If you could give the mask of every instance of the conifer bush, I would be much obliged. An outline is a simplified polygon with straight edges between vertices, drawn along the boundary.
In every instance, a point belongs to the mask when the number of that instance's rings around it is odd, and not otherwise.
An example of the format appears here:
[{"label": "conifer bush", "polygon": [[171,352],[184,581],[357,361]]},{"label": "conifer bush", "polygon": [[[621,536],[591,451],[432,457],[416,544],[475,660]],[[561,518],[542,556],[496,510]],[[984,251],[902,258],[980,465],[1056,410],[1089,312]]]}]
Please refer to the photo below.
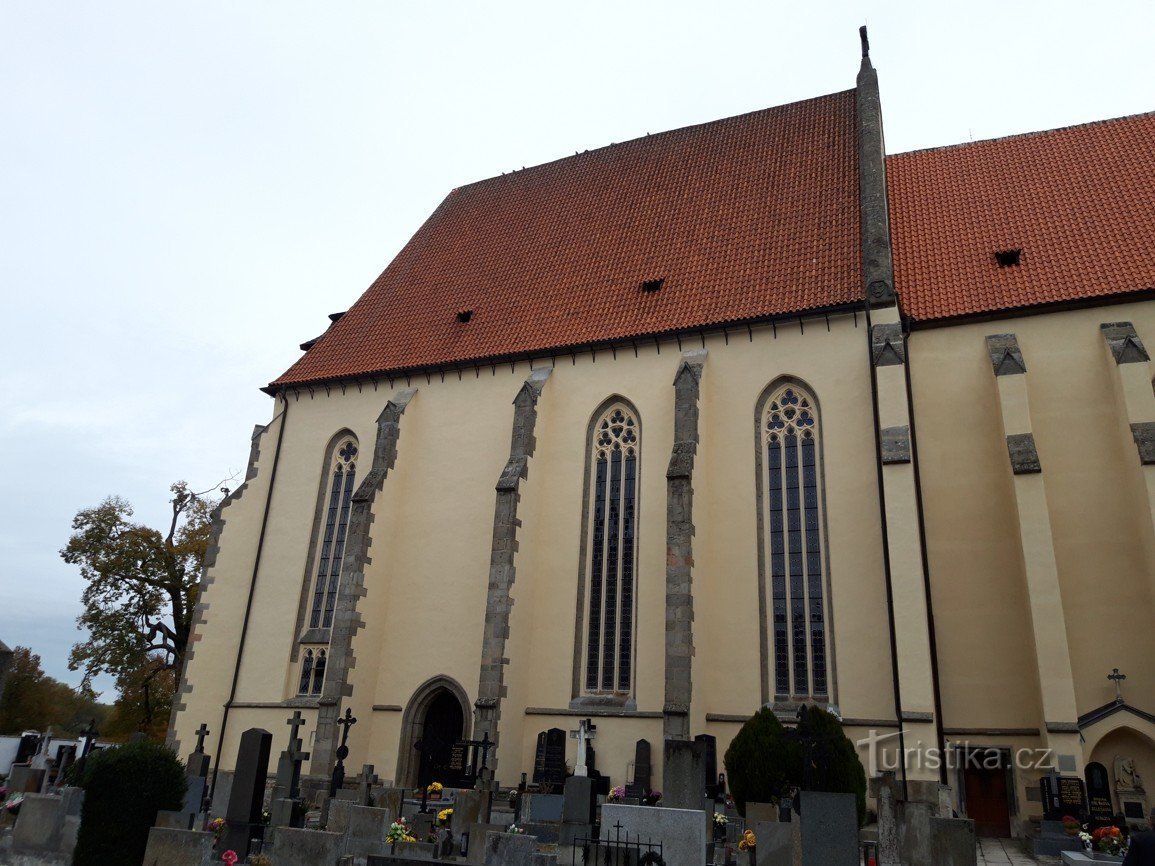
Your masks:
[{"label": "conifer bush", "polygon": [[771,709],[763,708],[748,720],[731,743],[724,756],[728,785],[739,813],[745,817],[746,802],[776,803],[790,784],[790,768],[799,763],[794,753],[793,743],[787,742],[784,728]]},{"label": "conifer bush", "polygon": [[159,810],[176,810],[182,806],[187,783],[181,762],[171,750],[159,744],[143,742],[128,744],[94,753],[88,757],[79,782],[85,793],[77,842],[73,856],[73,866],[139,866],[143,860],[150,831]]},{"label": "conifer bush", "polygon": [[724,759],[729,787],[739,813],[745,816],[746,802],[776,803],[791,789],[855,794],[859,825],[865,821],[867,780],[853,743],[847,738],[837,717],[819,706],[809,705],[800,708],[797,728],[787,731],[769,708],[763,708],[746,722],[725,753]]}]

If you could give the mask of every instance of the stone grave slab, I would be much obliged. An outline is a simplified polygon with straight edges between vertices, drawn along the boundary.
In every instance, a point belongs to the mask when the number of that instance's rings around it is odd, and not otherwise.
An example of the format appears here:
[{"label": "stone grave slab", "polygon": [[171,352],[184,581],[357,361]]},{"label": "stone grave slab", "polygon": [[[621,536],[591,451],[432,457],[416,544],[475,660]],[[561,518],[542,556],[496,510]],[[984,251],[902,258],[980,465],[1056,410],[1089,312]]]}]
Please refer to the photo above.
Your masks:
[{"label": "stone grave slab", "polygon": [[854,794],[802,791],[801,796],[802,866],[859,866],[858,826],[856,800]]},{"label": "stone grave slab", "polygon": [[706,788],[706,765],[703,745],[699,742],[676,740],[666,740],[664,745],[663,796],[663,806],[674,809],[700,809]]},{"label": "stone grave slab", "polygon": [[384,809],[390,813],[391,821],[395,821],[400,814],[405,795],[405,789],[392,787],[374,789],[373,794],[374,806]]},{"label": "stone grave slab", "polygon": [[533,856],[537,850],[537,839],[527,834],[514,834],[490,831],[486,833],[483,866],[533,866]]},{"label": "stone grave slab", "polygon": [[467,862],[474,864],[483,864],[485,860],[485,841],[489,833],[506,833],[506,827],[498,824],[484,823],[474,823],[468,829],[468,839]]},{"label": "stone grave slab", "polygon": [[607,804],[602,807],[601,828],[615,828],[620,823],[623,836],[628,833],[631,841],[636,838],[643,842],[661,842],[663,846],[663,857],[667,866],[701,866],[706,860],[707,835],[704,814],[700,809],[678,809],[662,807],[630,806]]},{"label": "stone grave slab", "polygon": [[226,818],[227,824],[221,839],[222,850],[234,850],[242,860],[248,855],[250,839],[261,836],[264,831],[262,816],[267,774],[271,749],[272,736],[267,730],[252,728],[242,732]]},{"label": "stone grave slab", "polygon": [[753,802],[747,802],[745,806],[745,819],[747,826],[753,827],[757,822],[777,822],[779,819],[779,812],[777,804]]},{"label": "stone grave slab", "polygon": [[450,826],[455,838],[459,840],[463,833],[467,832],[471,825],[477,823],[480,815],[482,792],[473,790],[463,790],[458,792],[454,807],[454,812],[451,817]]},{"label": "stone grave slab", "polygon": [[899,802],[898,807],[900,840],[899,847],[901,866],[923,866],[931,862],[930,818],[932,814],[932,805],[924,802]]},{"label": "stone grave slab", "polygon": [[775,819],[771,821],[758,821],[752,824],[748,820],[747,825],[753,829],[756,837],[755,860],[756,866],[794,866],[793,829],[791,823],[779,822]]},{"label": "stone grave slab", "polygon": [[6,783],[11,794],[22,793],[38,793],[43,785],[45,770],[36,768],[26,765],[13,765]]},{"label": "stone grave slab", "polygon": [[142,866],[209,866],[219,861],[213,854],[213,834],[205,832],[155,826],[150,831]]},{"label": "stone grave slab", "polygon": [[553,822],[558,824],[562,819],[564,796],[560,794],[526,794],[523,801],[522,816],[523,820],[530,822]]},{"label": "stone grave slab", "polygon": [[63,852],[66,844],[64,833],[64,811],[62,797],[30,793],[25,795],[13,832],[13,847],[18,849]]},{"label": "stone grave slab", "polygon": [[933,854],[933,863],[937,866],[976,866],[977,860],[975,827],[971,819],[930,817],[930,826],[931,847]]},{"label": "stone grave slab", "polygon": [[335,866],[344,853],[344,839],[342,834],[325,831],[280,827],[275,830],[269,855],[277,866]]}]

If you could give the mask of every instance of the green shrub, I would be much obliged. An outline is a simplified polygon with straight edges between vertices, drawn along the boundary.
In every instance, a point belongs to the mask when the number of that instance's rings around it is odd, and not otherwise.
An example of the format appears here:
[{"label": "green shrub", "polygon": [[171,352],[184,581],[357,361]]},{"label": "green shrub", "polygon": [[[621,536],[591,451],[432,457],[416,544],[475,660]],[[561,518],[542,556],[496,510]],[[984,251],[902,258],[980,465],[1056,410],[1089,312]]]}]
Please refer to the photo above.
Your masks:
[{"label": "green shrub", "polygon": [[181,808],[187,784],[183,767],[175,754],[166,747],[154,743],[140,742],[103,750],[88,757],[79,783],[85,792],[78,838],[73,857],[73,866],[139,866],[143,860],[150,829],[155,823],[158,810],[173,810]]},{"label": "green shrub", "polygon": [[819,706],[802,706],[796,731],[800,745],[797,768],[791,772],[791,782],[804,790],[855,794],[859,825],[865,823],[867,778],[854,745],[845,734],[837,717]]},{"label": "green shrub", "polygon": [[759,802],[776,803],[790,784],[791,768],[799,765],[796,746],[785,739],[785,730],[771,709],[763,708],[747,721],[731,743],[724,756],[728,784],[738,812],[745,816],[746,802]]}]

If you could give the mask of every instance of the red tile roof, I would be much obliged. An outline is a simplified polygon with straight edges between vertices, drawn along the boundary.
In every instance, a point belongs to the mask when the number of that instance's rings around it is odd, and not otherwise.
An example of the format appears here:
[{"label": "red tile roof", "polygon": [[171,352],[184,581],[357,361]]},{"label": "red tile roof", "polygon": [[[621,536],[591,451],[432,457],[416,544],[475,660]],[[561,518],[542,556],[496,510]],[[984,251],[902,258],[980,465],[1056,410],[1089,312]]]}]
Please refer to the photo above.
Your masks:
[{"label": "red tile roof", "polygon": [[[891,156],[887,160],[895,282],[904,311],[918,320],[933,320],[1097,297],[1155,288],[1155,113],[1055,130]],[[999,268],[994,252],[1021,248],[1020,265]]]},{"label": "red tile roof", "polygon": [[[271,387],[548,351],[840,305],[860,298],[857,156],[854,91],[848,91],[617,144],[455,189],[352,308]],[[642,281],[664,279],[660,291],[643,292]],[[469,323],[457,322],[458,311],[473,312]]]}]

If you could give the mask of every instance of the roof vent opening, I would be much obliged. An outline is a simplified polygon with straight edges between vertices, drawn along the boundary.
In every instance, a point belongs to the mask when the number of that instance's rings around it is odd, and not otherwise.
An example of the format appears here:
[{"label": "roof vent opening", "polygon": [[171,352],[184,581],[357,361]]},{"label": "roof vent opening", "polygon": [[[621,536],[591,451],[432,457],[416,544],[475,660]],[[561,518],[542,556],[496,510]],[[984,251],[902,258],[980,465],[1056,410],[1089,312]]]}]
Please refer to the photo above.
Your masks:
[{"label": "roof vent opening", "polygon": [[457,322],[462,323],[468,323],[472,318],[473,314],[472,310],[467,309],[465,310],[461,310],[457,312],[456,317]]},{"label": "roof vent opening", "polygon": [[994,256],[999,267],[1004,268],[1020,265],[1022,249],[1020,248],[1004,250],[995,252]]},{"label": "roof vent opening", "polygon": [[641,284],[641,288],[643,292],[651,293],[659,291],[663,286],[664,282],[664,278],[658,278],[654,279],[644,280]]}]

